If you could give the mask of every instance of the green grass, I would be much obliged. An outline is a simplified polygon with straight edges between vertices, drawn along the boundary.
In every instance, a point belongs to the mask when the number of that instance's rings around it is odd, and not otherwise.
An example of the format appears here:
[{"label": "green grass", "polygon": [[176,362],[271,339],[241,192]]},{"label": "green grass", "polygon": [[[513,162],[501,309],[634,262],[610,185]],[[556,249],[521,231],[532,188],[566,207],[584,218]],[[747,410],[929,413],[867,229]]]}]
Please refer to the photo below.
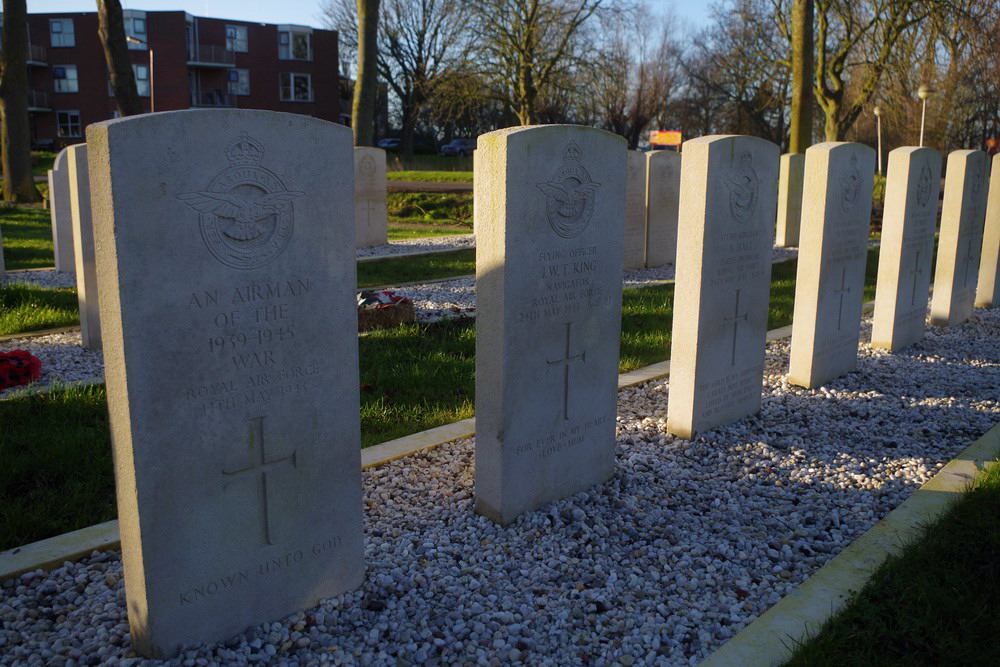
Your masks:
[{"label": "green grass", "polygon": [[36,287],[18,283],[0,284],[0,335],[5,335],[79,324],[78,300],[75,290],[70,288],[57,289]]},{"label": "green grass", "polygon": [[457,171],[472,171],[473,162],[471,157],[462,158],[437,155],[415,155],[404,161],[397,153],[387,152],[387,168],[390,173],[404,171],[417,171],[421,172],[436,171],[452,172]]},{"label": "green grass", "polygon": [[458,183],[473,183],[473,173],[469,171],[389,171],[386,178],[390,181],[436,182],[435,183],[453,182]]},{"label": "green grass", "polygon": [[48,267],[54,266],[54,254],[50,215],[48,210],[38,207],[0,207],[0,234],[2,234],[5,265],[7,270]]},{"label": "green grass", "polygon": [[471,248],[414,257],[403,256],[375,261],[358,263],[358,284],[359,288],[435,279],[475,273],[475,249]]},{"label": "green grass", "polygon": [[43,151],[32,151],[33,175],[46,175],[48,170],[52,169],[53,162],[58,153]]},{"label": "green grass", "polygon": [[799,646],[787,666],[894,665],[1000,665],[1000,640],[997,636],[997,620],[1000,615],[1000,532],[997,528],[997,518],[1000,514],[1000,466],[994,466],[970,491],[960,496],[939,520],[923,529],[921,535],[900,554],[882,563],[868,583],[839,614],[826,622],[812,638]]},{"label": "green grass", "polygon": [[391,222],[388,232],[388,237],[390,241],[467,234],[471,234],[471,229],[466,226],[452,226],[411,224],[398,225]]},{"label": "green grass", "polygon": [[0,535],[0,551],[116,518],[114,484],[106,399],[103,387],[57,388],[44,394],[5,400],[0,405],[3,426],[0,430]]},{"label": "green grass", "polygon": [[398,193],[389,193],[387,201],[389,218],[393,222],[408,223],[465,225],[471,228],[473,216],[473,193],[444,193],[400,192]]}]

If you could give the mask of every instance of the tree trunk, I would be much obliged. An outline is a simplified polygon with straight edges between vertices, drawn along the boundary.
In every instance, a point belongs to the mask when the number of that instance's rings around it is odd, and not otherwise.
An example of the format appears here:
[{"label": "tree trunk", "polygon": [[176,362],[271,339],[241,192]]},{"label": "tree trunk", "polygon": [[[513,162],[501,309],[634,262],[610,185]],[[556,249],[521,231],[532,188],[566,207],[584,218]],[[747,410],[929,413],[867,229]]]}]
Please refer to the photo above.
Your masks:
[{"label": "tree trunk", "polygon": [[814,44],[813,37],[814,0],[793,0],[792,17],[792,79],[790,137],[789,152],[794,153],[804,152],[812,143],[813,75]]},{"label": "tree trunk", "polygon": [[831,100],[824,109],[825,113],[825,121],[824,125],[825,141],[830,142],[842,140],[841,127],[838,118],[840,107],[840,103],[836,101]]},{"label": "tree trunk", "polygon": [[356,146],[372,146],[374,142],[374,125],[377,79],[377,63],[378,55],[377,36],[378,30],[379,0],[357,0],[358,29],[357,70],[357,80],[355,84],[352,108],[352,125]]},{"label": "tree trunk", "polygon": [[412,157],[414,145],[414,137],[416,122],[416,112],[411,101],[402,105],[402,116],[400,148],[399,150],[401,158],[408,160]]},{"label": "tree trunk", "polygon": [[106,60],[111,86],[119,116],[123,117],[142,114],[143,110],[138,92],[127,43],[121,4],[118,0],[97,0],[99,19],[99,34]]},{"label": "tree trunk", "polygon": [[30,149],[31,145],[28,105],[28,73],[26,58],[28,49],[26,0],[3,0],[2,54],[0,54],[0,120],[2,124],[0,146],[3,174],[3,200],[17,202],[37,202],[40,198],[33,180]]}]

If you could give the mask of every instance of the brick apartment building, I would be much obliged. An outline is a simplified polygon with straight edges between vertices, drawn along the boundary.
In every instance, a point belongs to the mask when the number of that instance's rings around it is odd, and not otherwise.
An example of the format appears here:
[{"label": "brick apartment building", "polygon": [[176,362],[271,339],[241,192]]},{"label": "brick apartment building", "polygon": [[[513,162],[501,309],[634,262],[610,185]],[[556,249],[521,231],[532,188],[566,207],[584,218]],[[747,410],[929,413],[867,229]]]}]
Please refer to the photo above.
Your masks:
[{"label": "brick apartment building", "polygon": [[[338,73],[338,32],[301,26],[252,23],[243,21],[196,17],[181,11],[156,11],[124,10],[125,22],[137,85],[146,110],[162,111],[195,108],[251,108],[299,113],[335,122],[345,122],[350,118],[341,114],[341,82]],[[33,145],[57,148],[82,141],[86,125],[116,116],[105,60],[98,33],[97,12],[33,14],[29,14],[29,104]]]}]

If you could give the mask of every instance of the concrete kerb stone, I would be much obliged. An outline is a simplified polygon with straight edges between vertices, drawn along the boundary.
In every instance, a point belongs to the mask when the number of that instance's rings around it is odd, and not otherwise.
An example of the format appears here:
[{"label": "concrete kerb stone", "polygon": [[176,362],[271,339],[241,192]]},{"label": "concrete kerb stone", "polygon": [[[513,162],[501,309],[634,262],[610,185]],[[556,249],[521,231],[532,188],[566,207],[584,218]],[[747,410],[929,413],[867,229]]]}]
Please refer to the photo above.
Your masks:
[{"label": "concrete kerb stone", "polygon": [[721,667],[751,665],[780,665],[792,655],[796,645],[822,626],[825,621],[837,614],[868,581],[874,571],[889,557],[901,553],[918,534],[921,527],[933,522],[945,512],[959,495],[968,489],[977,478],[995,464],[1000,453],[1000,424],[997,424],[949,463],[911,496],[794,590],[737,634],[700,664],[704,667]]},{"label": "concrete kerb stone", "polygon": [[60,327],[12,334],[8,334],[0,336],[0,344],[10,340],[39,337],[48,335],[80,331],[80,325],[69,325],[71,326]]},{"label": "concrete kerb stone", "polygon": [[382,255],[357,258],[358,264],[381,260],[405,258],[411,258],[453,252],[466,248],[446,248],[440,249],[408,253],[402,253],[391,255]]},{"label": "concrete kerb stone", "polygon": [[[0,582],[31,571],[55,569],[67,561],[79,560],[95,551],[104,551],[119,548],[117,521],[112,521],[57,536],[0,553]],[[363,449],[361,453],[362,470],[380,466],[421,451],[427,451],[448,443],[475,435],[475,418],[473,417],[412,434]],[[666,360],[618,375],[618,390],[669,376],[670,361]],[[791,336],[791,325],[768,331],[767,342]],[[102,383],[103,378],[81,381],[73,385]],[[874,309],[874,301],[864,305],[865,313]]]}]

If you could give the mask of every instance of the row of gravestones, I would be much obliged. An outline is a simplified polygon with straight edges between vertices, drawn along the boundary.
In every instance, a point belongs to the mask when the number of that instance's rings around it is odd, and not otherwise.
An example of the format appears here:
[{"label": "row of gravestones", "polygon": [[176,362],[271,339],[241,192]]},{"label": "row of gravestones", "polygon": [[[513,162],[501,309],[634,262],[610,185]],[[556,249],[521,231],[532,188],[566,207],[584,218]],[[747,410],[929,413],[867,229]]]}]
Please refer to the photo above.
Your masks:
[{"label": "row of gravestones", "polygon": [[[146,656],[172,656],[185,644],[223,639],[359,585],[365,575],[360,461],[358,347],[354,314],[356,276],[353,171],[341,167],[352,158],[352,134],[347,128],[302,116],[259,111],[176,111],[99,123],[88,128],[89,178],[125,583],[134,649]],[[604,481],[613,474],[628,160],[624,139],[594,128],[554,125],[501,130],[480,137],[476,157],[477,265],[475,494],[477,511],[499,523]],[[762,139],[729,136],[695,139],[684,144],[668,427],[686,437],[750,414],[760,408],[777,185],[778,147]],[[851,369],[857,354],[874,160],[872,150],[857,144],[829,143],[807,152],[802,254],[797,287],[791,375],[810,386]],[[940,164],[928,149],[902,149],[891,160],[885,237],[902,239],[900,252],[887,251],[879,287],[898,295],[886,310],[893,332],[910,321],[902,300],[916,239],[921,239]],[[950,158],[937,287],[947,295],[949,324],[959,320],[960,283],[942,278],[967,270],[956,260],[962,239],[982,235],[983,154],[961,151]],[[225,194],[233,209],[210,207]],[[995,191],[991,227],[1000,226]]]},{"label": "row of gravestones", "polygon": [[[56,271],[76,273],[80,316],[82,346],[89,349],[101,349],[100,309],[97,289],[93,229],[91,218],[86,143],[67,147],[58,154],[48,175],[50,210]],[[354,149],[356,246],[362,248],[386,243],[388,239],[387,184],[385,150],[358,146]],[[207,212],[213,212],[252,224],[256,222],[246,217],[266,213],[268,207],[243,209],[238,201],[224,193],[209,193],[199,207]],[[3,276],[3,259],[0,251],[0,277]]]}]

